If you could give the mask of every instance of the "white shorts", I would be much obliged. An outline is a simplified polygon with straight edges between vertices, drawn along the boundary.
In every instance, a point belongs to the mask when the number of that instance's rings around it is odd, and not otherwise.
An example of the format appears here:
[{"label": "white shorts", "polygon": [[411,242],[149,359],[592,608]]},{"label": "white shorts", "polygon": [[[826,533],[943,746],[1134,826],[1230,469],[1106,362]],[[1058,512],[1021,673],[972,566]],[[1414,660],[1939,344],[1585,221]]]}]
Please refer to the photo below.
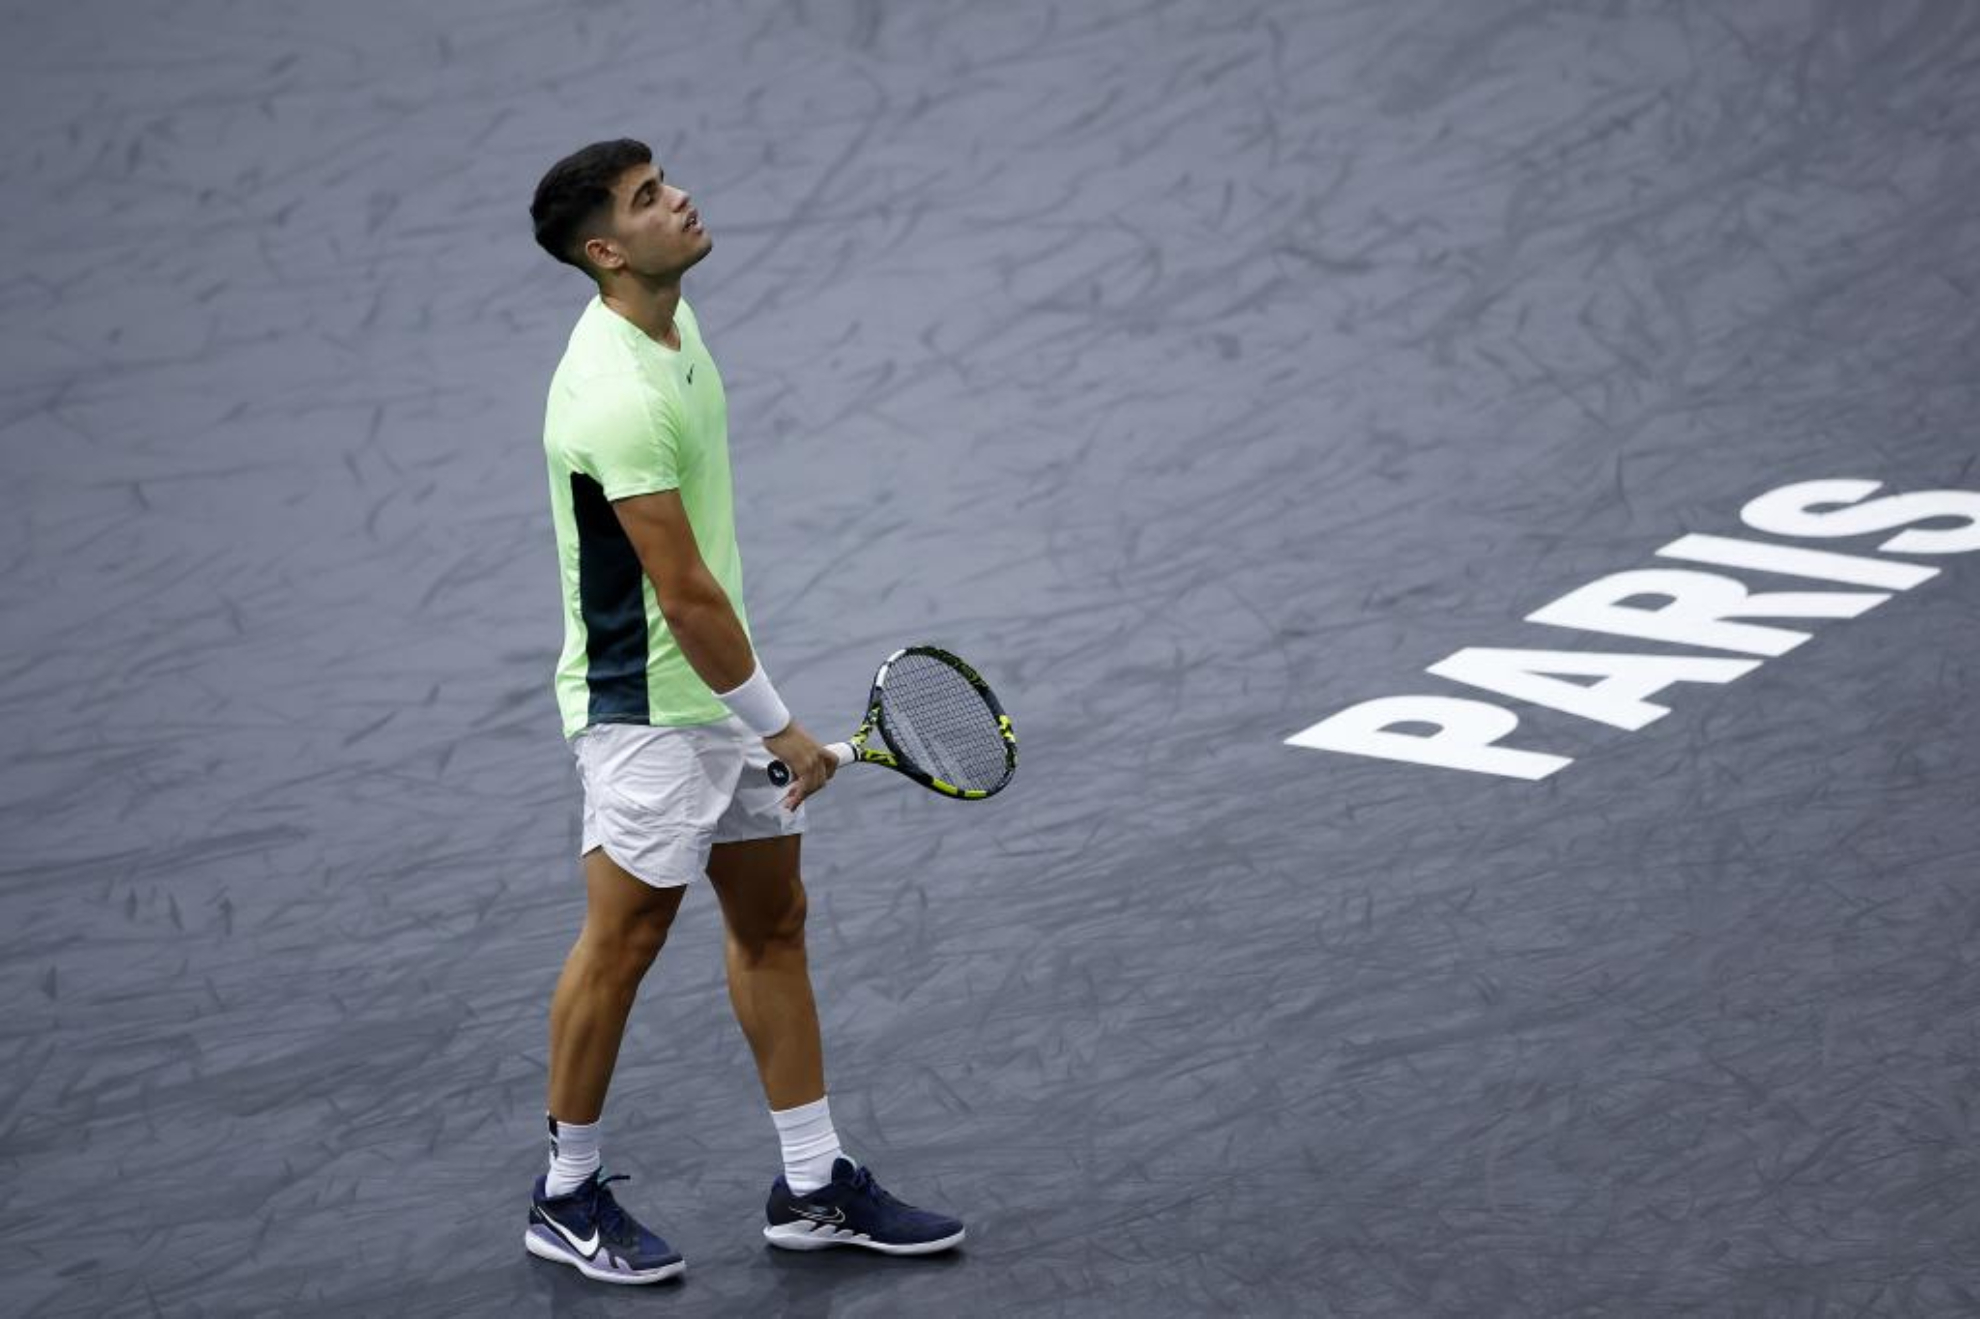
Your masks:
[{"label": "white shorts", "polygon": [[645,883],[661,888],[684,886],[705,873],[712,845],[803,833],[805,806],[790,811],[781,804],[790,787],[774,785],[766,772],[773,758],[761,740],[734,716],[717,723],[688,726],[607,723],[588,726],[570,739],[584,792],[581,856],[602,846],[613,861]]}]

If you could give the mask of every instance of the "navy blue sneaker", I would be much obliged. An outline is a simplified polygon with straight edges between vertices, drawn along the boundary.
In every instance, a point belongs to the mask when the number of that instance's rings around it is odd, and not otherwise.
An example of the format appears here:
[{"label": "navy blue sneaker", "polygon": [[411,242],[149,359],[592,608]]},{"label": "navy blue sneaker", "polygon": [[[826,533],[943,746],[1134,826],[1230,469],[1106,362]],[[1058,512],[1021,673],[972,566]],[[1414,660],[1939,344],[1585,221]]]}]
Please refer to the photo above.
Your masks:
[{"label": "navy blue sneaker", "polygon": [[880,1188],[868,1170],[843,1157],[834,1161],[831,1184],[806,1194],[793,1194],[783,1176],[776,1178],[768,1200],[765,1236],[773,1246],[795,1250],[816,1250],[845,1244],[897,1255],[927,1254],[954,1247],[964,1239],[964,1224],[953,1217],[907,1205]]},{"label": "navy blue sneaker", "polygon": [[577,1188],[562,1196],[546,1197],[546,1174],[537,1178],[524,1244],[529,1253],[546,1260],[571,1265],[590,1278],[618,1284],[650,1283],[681,1275],[686,1265],[680,1254],[622,1210],[605,1184],[630,1178],[622,1173],[601,1180],[596,1170]]}]

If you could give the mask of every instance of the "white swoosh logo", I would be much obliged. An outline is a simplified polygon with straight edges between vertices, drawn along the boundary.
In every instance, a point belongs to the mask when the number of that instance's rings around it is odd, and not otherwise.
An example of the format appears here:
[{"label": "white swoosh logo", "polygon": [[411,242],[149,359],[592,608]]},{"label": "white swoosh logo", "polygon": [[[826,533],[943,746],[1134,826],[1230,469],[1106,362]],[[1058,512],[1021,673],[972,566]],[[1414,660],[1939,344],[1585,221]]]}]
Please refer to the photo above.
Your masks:
[{"label": "white swoosh logo", "polygon": [[829,1225],[843,1223],[845,1219],[843,1210],[836,1207],[827,1212],[816,1206],[793,1204],[791,1208],[793,1213],[817,1223]]},{"label": "white swoosh logo", "polygon": [[546,1213],[539,1211],[539,1217],[588,1260],[595,1254],[600,1244],[600,1237],[596,1226],[588,1240],[581,1241],[555,1219]]}]

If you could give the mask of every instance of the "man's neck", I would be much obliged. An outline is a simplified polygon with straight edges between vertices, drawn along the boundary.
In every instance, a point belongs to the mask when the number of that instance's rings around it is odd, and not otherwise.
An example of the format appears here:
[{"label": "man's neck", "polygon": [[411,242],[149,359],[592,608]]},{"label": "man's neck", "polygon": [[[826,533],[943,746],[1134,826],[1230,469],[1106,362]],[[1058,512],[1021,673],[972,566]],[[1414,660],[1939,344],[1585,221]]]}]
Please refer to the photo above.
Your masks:
[{"label": "man's neck", "polygon": [[675,313],[681,296],[680,279],[676,276],[664,282],[649,282],[633,279],[619,280],[610,291],[601,289],[601,298],[606,306],[639,328],[655,341],[669,348],[677,349],[681,342],[674,324]]}]

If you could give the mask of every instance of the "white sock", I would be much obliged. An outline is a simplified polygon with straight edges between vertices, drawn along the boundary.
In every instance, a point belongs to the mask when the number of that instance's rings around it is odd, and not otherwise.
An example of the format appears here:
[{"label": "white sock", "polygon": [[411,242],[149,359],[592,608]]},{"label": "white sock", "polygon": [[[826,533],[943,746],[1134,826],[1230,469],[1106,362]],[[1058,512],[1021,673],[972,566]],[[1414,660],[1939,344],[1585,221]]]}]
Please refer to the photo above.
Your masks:
[{"label": "white sock", "polygon": [[599,1148],[599,1122],[581,1125],[560,1122],[548,1115],[551,1157],[546,1182],[546,1195],[553,1197],[566,1194],[574,1190],[601,1167]]},{"label": "white sock", "polygon": [[782,1144],[786,1182],[794,1193],[802,1194],[817,1190],[830,1182],[833,1162],[843,1154],[830,1117],[828,1097],[821,1097],[818,1101],[781,1111],[770,1111]]}]

